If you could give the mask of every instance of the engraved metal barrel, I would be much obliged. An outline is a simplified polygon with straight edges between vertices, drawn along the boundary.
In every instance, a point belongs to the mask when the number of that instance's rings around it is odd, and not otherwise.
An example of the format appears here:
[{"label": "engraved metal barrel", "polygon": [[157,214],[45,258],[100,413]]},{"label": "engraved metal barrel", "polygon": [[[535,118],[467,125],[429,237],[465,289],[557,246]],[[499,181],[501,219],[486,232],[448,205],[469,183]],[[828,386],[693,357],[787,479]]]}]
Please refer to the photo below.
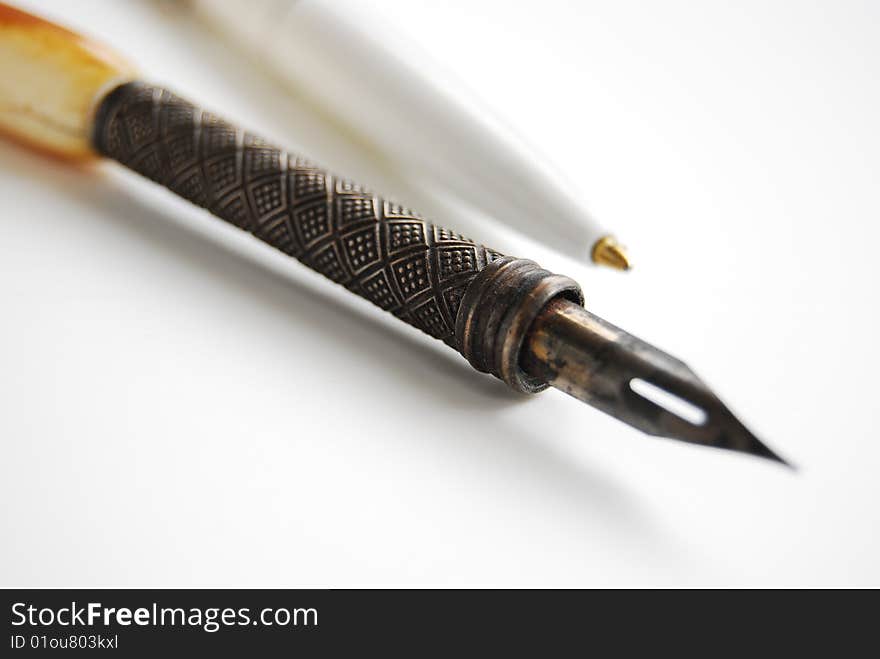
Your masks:
[{"label": "engraved metal barrel", "polygon": [[278,249],[413,326],[459,350],[476,369],[494,374],[519,391],[535,392],[547,386],[519,369],[519,352],[530,323],[548,300],[561,294],[582,304],[580,289],[574,281],[548,272],[530,261],[508,258],[445,228],[432,224],[410,209],[381,198],[364,187],[319,168],[296,154],[288,153],[161,88],[138,82],[123,85],[110,92],[97,109],[93,142],[97,150]]}]

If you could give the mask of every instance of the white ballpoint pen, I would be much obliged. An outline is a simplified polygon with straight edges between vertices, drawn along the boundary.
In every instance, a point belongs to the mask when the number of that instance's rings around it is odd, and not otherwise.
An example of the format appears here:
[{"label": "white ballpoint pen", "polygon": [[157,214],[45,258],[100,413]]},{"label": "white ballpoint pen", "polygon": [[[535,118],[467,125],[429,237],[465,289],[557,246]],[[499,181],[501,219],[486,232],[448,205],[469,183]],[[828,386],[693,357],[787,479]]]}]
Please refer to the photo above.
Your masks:
[{"label": "white ballpoint pen", "polygon": [[326,112],[350,128],[375,149],[402,177],[422,186],[448,193],[499,221],[571,257],[627,271],[631,261],[622,244],[590,214],[574,191],[552,167],[467,90],[446,75],[433,75],[441,68],[423,53],[414,53],[412,44],[380,37],[389,33],[376,11],[355,3],[324,0],[193,0],[199,13],[256,55],[300,93],[309,96]]}]

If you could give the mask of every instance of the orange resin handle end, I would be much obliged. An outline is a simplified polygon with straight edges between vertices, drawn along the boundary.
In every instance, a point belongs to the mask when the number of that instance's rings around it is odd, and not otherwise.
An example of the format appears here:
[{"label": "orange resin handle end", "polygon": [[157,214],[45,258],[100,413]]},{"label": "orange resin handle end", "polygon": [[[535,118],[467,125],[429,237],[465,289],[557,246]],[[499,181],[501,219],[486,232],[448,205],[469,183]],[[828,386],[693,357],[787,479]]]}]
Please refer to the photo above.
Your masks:
[{"label": "orange resin handle end", "polygon": [[135,68],[121,57],[102,45],[43,19],[0,2],[0,131],[18,141],[61,158],[77,160],[90,158],[96,155],[91,145],[92,117],[98,101],[114,87],[134,78]]}]

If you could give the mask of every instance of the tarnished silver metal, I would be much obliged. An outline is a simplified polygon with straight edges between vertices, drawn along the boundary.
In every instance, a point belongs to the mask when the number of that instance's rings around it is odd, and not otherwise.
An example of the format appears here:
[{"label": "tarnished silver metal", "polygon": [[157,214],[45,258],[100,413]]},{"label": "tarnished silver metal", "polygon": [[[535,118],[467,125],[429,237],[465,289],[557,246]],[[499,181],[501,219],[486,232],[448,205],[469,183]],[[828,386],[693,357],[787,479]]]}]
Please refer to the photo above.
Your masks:
[{"label": "tarnished silver metal", "polygon": [[98,150],[261,239],[414,326],[458,349],[478,370],[494,374],[519,392],[538,392],[549,385],[525,374],[519,366],[519,356],[528,328],[546,302],[559,294],[583,303],[579,286],[571,279],[548,272],[531,261],[503,256],[446,228],[436,226],[413,211],[379,197],[362,186],[318,168],[301,157],[287,153],[160,88],[134,82],[114,90],[101,105],[96,120],[95,142]]},{"label": "tarnished silver metal", "polygon": [[[495,375],[517,391],[534,393],[553,385],[647,433],[779,459],[758,441],[683,363],[583,310],[582,290],[572,279],[551,273],[529,260],[505,257],[450,230],[428,222],[418,214],[265,142],[159,87],[132,82],[115,89],[102,101],[95,117],[94,142],[96,149],[280,250],[397,317],[456,348],[478,370]],[[706,412],[703,424],[690,423],[638,394],[630,386],[636,378],[654,384]]]},{"label": "tarnished silver metal", "polygon": [[535,319],[549,301],[561,295],[575,304],[583,305],[583,296],[579,285],[568,277],[553,274],[529,260],[503,257],[485,267],[467,289],[461,303],[455,329],[456,347],[475,369],[495,375],[515,390],[525,393],[536,393],[550,386],[545,379],[528,375],[520,366],[520,356],[527,334]]},{"label": "tarnished silver metal", "polygon": [[98,108],[93,137],[97,150],[260,239],[426,333],[452,345],[458,305],[468,285],[485,266],[502,255],[453,231],[434,224],[413,210],[383,198],[355,182],[322,169],[301,156],[287,152],[160,87],[134,82],[113,90]]},{"label": "tarnished silver metal", "polygon": [[[522,354],[522,367],[533,378],[544,381],[578,399],[583,401],[648,434],[709,446],[745,452],[784,462],[751,433],[685,363],[594,315],[580,305],[558,298],[544,307],[532,326]],[[638,381],[669,395],[671,405],[664,406],[647,397],[632,385]],[[697,418],[688,418],[674,408],[676,400],[694,410]]]}]

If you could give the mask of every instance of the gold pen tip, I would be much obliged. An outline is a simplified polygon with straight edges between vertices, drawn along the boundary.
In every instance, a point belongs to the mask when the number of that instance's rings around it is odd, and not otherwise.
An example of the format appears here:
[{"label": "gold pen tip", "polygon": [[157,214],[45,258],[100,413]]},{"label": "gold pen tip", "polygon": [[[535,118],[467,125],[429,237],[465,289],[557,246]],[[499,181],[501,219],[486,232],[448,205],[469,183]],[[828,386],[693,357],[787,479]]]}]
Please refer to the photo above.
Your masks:
[{"label": "gold pen tip", "polygon": [[598,240],[593,246],[591,254],[592,259],[597,265],[602,265],[623,271],[631,270],[632,266],[632,262],[625,247],[618,242],[612,235],[606,235]]}]

